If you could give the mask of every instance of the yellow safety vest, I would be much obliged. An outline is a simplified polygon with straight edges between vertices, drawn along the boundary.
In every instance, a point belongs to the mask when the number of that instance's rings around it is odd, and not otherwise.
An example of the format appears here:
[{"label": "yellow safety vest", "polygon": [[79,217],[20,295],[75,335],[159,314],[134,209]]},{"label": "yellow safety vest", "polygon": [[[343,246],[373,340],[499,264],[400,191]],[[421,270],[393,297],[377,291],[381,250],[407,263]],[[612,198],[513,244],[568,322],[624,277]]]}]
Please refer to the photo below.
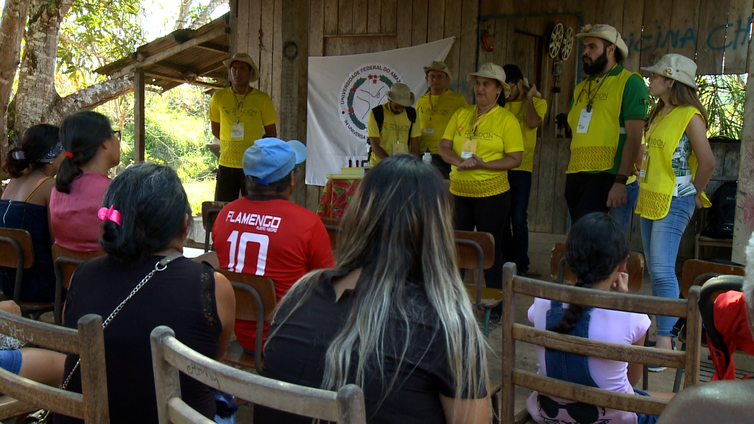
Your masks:
[{"label": "yellow safety vest", "polygon": [[[655,118],[646,135],[646,153],[649,158],[643,166],[642,170],[645,174],[644,180],[640,182],[640,189],[635,212],[645,218],[652,220],[657,220],[666,216],[669,210],[676,185],[676,177],[672,164],[672,157],[689,123],[694,115],[701,115],[698,109],[692,106],[680,106],[672,110],[669,114]],[[688,160],[692,175],[692,183],[695,179],[698,161],[693,150]],[[706,195],[702,193],[703,203],[709,203]]]},{"label": "yellow safety vest", "polygon": [[566,173],[572,173],[608,170],[614,168],[620,134],[625,132],[625,128],[620,128],[620,115],[624,89],[629,78],[633,75],[640,75],[623,69],[618,75],[607,75],[598,90],[599,83],[592,79],[591,89],[596,91],[592,103],[592,115],[587,132],[581,133],[577,130],[582,111],[586,111],[588,102],[588,79],[579,83],[574,91],[574,98],[573,105],[568,115],[568,122],[573,132],[573,136],[570,147],[571,155]]}]

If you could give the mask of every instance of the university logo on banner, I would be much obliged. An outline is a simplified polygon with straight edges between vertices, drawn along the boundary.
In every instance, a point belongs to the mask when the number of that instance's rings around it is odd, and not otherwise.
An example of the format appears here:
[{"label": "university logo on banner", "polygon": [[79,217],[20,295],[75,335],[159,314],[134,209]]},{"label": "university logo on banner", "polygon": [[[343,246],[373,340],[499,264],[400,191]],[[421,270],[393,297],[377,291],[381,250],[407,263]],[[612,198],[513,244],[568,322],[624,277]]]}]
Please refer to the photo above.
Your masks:
[{"label": "university logo on banner", "polygon": [[370,110],[386,101],[386,93],[394,83],[404,81],[400,73],[396,70],[383,63],[373,62],[360,66],[350,73],[341,87],[339,103],[340,107],[341,120],[348,132],[359,140],[366,142],[367,138],[367,123]]}]

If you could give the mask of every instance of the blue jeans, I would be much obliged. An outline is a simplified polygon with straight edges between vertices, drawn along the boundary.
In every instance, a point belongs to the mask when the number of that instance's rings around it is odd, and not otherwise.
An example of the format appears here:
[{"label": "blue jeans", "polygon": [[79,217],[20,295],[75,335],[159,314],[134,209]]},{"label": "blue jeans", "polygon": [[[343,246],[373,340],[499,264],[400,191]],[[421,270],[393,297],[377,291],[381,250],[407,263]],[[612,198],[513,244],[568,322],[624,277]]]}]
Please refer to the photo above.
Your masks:
[{"label": "blue jeans", "polygon": [[[641,217],[641,230],[644,253],[652,285],[652,292],[654,296],[675,299],[679,297],[679,285],[675,270],[677,255],[681,238],[695,210],[695,203],[694,196],[687,196],[683,197],[673,197],[668,214],[663,218],[655,221]],[[671,336],[671,330],[677,319],[676,317],[656,316],[658,335],[663,336]]]},{"label": "blue jeans", "polygon": [[621,224],[626,232],[628,232],[628,228],[629,220],[635,207],[638,196],[639,188],[638,179],[632,183],[626,185],[627,193],[627,203],[623,207],[611,209],[609,213]]},{"label": "blue jeans", "polygon": [[527,218],[527,213],[530,195],[530,191],[532,182],[532,176],[531,172],[523,171],[508,171],[508,178],[510,186],[511,199],[509,219],[505,226],[503,233],[503,255],[506,262],[511,261],[515,262],[517,266],[517,273],[520,275],[525,275],[529,268],[530,262],[528,255],[528,248],[529,232]]}]

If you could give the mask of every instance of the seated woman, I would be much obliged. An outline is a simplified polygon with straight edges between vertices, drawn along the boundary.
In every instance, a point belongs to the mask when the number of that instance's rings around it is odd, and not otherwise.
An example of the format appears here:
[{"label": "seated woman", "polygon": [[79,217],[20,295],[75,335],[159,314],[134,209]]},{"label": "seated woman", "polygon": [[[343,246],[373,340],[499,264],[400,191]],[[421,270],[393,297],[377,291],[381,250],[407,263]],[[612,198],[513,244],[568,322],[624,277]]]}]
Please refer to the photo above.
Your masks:
[{"label": "seated woman", "polygon": [[[598,290],[609,290],[624,293],[628,292],[628,275],[625,271],[629,253],[627,242],[621,224],[607,213],[595,212],[582,217],[572,228],[566,242],[566,261],[577,278],[576,286]],[[563,304],[559,302],[536,298],[528,313],[529,319],[535,327],[586,338],[623,344],[643,346],[646,332],[651,323],[647,315],[627,312]],[[570,354],[537,346],[539,374],[559,379],[623,393],[634,393],[647,396],[649,395],[633,388],[642,375],[642,365]],[[527,409],[537,423],[563,422],[609,422],[613,424],[636,423],[641,424],[654,423],[658,417],[596,407],[534,392],[527,401]],[[571,403],[567,409],[562,406]]]},{"label": "seated woman", "polygon": [[[479,330],[458,270],[452,222],[452,201],[437,170],[410,155],[394,155],[382,161],[366,175],[342,221],[343,230],[338,265],[332,269],[315,271],[305,276],[284,296],[275,315],[265,350],[264,376],[307,386],[335,390],[350,382],[364,389],[367,417],[370,423],[484,423],[488,422],[487,403],[486,344]],[[256,406],[254,423],[310,423],[312,420]]]},{"label": "seated woman", "polygon": [[[26,131],[21,145],[10,150],[7,156],[3,169],[10,175],[11,179],[0,201],[0,227],[26,230],[31,235],[34,253],[34,266],[23,273],[22,288],[19,299],[24,301],[39,302],[50,302],[54,300],[56,278],[54,274],[51,247],[53,239],[49,226],[48,208],[52,189],[55,182],[53,178],[57,172],[63,157],[63,148],[58,138],[58,127],[46,124],[34,125]],[[0,278],[3,293],[10,298],[14,296],[16,272],[15,268],[0,267]]]},{"label": "seated woman", "polygon": [[[229,281],[207,264],[195,262],[181,256],[184,241],[189,230],[190,208],[185,192],[175,171],[167,167],[150,164],[132,166],[115,178],[105,194],[99,215],[104,221],[101,243],[106,255],[80,265],[72,279],[65,306],[64,325],[73,328],[82,316],[92,313],[107,317],[114,313],[111,323],[104,329],[108,389],[111,423],[129,423],[158,422],[149,335],[156,326],[166,325],[174,329],[177,338],[193,349],[209,357],[220,359],[224,354],[232,332],[235,313],[235,298]],[[216,414],[216,405],[211,388],[181,375],[181,391],[183,400],[206,417],[213,418]],[[80,371],[76,370],[67,390],[81,392]],[[66,361],[65,376],[73,369],[78,357],[70,354]],[[55,423],[81,422],[68,417],[56,416]],[[120,312],[113,312],[125,301]]]},{"label": "seated woman", "polygon": [[103,251],[98,241],[103,228],[97,217],[97,211],[101,206],[103,194],[111,182],[106,173],[120,163],[120,138],[112,129],[109,121],[104,115],[90,111],[84,111],[69,116],[64,119],[60,129],[60,139],[66,152],[57,175],[55,185],[50,200],[50,221],[56,244],[67,249],[80,252]]}]

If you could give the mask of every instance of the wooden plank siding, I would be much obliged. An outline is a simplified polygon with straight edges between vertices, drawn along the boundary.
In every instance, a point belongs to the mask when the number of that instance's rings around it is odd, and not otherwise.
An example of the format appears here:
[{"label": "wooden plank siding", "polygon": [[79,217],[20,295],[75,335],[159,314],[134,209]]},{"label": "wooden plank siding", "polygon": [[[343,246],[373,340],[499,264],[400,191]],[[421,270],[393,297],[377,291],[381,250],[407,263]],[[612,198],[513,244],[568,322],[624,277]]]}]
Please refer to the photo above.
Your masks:
[{"label": "wooden plank siding", "polygon": [[[556,95],[553,91],[556,81],[552,73],[554,62],[546,53],[552,28],[560,22],[578,32],[580,25],[588,23],[608,23],[618,28],[631,51],[623,64],[628,70],[639,71],[640,66],[650,65],[666,53],[673,52],[696,58],[700,74],[719,73],[742,73],[746,69],[748,32],[753,0],[615,0],[608,2],[597,0],[408,0],[400,2],[396,0],[231,0],[231,52],[247,52],[260,63],[261,79],[254,86],[269,92],[278,111],[280,134],[297,133],[305,143],[306,84],[299,82],[298,94],[292,97],[285,89],[287,70],[282,52],[283,46],[296,31],[303,31],[299,55],[329,56],[382,51],[416,45],[452,36],[457,38],[445,60],[453,75],[449,87],[465,96],[471,104],[475,99],[465,76],[487,60],[498,64],[515,63],[531,73],[527,76],[538,88],[548,102],[549,108],[534,157],[534,168],[529,213],[531,231],[564,234],[567,228],[566,206],[562,196],[569,153],[569,140],[555,138],[555,114],[568,112],[573,90],[579,78],[580,46],[576,38],[571,58],[565,62],[564,73],[558,82],[562,92]],[[738,168],[737,153],[728,147],[718,148],[716,154],[720,173]],[[300,203],[311,209],[316,209],[322,188],[300,184]],[[294,7],[306,12],[304,28],[286,29]],[[495,50],[488,52],[481,47],[477,34],[485,29],[492,37]],[[295,126],[284,125],[289,116],[299,116]],[[305,66],[305,60],[295,60],[296,66]],[[291,106],[289,98],[295,98],[299,104]]]}]

